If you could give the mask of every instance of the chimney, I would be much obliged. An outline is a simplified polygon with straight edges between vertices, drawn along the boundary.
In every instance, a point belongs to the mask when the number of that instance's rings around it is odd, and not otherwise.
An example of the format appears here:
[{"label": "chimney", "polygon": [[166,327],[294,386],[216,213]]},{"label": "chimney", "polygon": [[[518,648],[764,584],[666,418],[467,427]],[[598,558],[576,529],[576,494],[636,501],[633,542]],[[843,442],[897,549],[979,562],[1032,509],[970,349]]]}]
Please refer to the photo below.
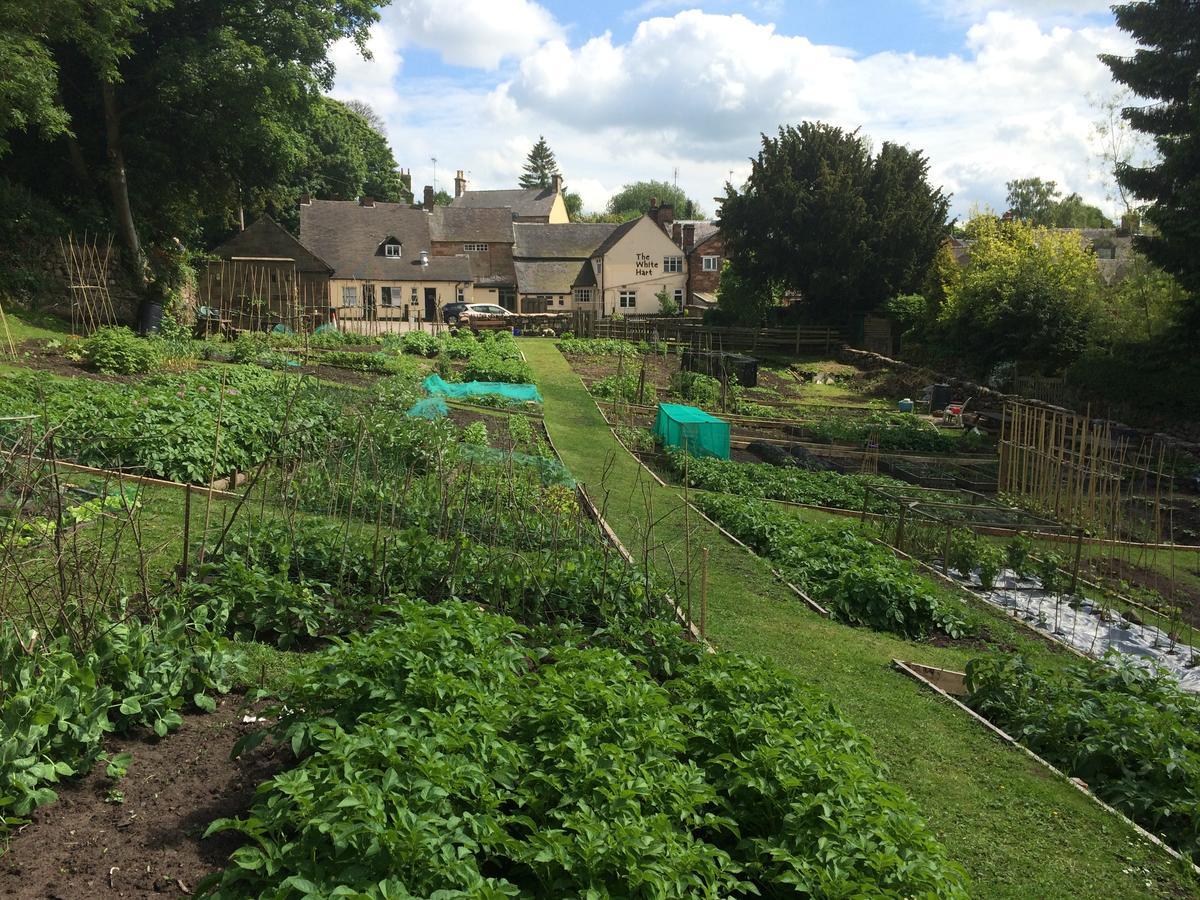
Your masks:
[{"label": "chimney", "polygon": [[300,205],[303,206],[311,205],[311,199],[312,201],[311,194],[305,193],[300,196]]},{"label": "chimney", "polygon": [[552,176],[551,185],[552,190],[556,193],[561,193],[563,188],[563,176],[557,173]]},{"label": "chimney", "polygon": [[433,187],[430,185],[425,185],[423,191],[423,200],[422,207],[427,211],[431,211],[434,207],[434,198],[435,196]]},{"label": "chimney", "polygon": [[664,230],[670,232],[674,219],[673,205],[664,203],[660,206],[659,211],[658,223]]},{"label": "chimney", "polygon": [[693,247],[695,243],[695,225],[691,223],[687,223],[682,226],[682,249],[689,252]]},{"label": "chimney", "polygon": [[369,196],[361,196],[359,199],[359,204],[363,207],[374,207],[375,203],[374,198]]},{"label": "chimney", "polygon": [[461,197],[466,190],[466,181],[463,170],[458,170],[454,182],[454,194],[455,198]]},{"label": "chimney", "polygon": [[671,234],[672,240],[676,245],[682,248],[682,225],[678,222],[674,222],[672,226],[672,230]]}]

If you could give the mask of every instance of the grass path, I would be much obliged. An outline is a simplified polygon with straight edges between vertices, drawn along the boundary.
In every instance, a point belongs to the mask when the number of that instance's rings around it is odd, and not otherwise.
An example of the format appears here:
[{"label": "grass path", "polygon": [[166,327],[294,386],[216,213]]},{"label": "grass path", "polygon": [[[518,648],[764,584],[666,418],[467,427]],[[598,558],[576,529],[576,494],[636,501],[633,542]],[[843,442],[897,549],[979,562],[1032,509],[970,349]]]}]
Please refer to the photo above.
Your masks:
[{"label": "grass path", "polygon": [[[971,877],[973,896],[1023,898],[1188,896],[1176,863],[1070,787],[889,666],[894,657],[959,668],[969,655],[960,650],[911,643],[881,634],[831,623],[811,613],[756,558],[724,540],[714,528],[695,521],[692,515],[693,544],[710,548],[708,634],[718,647],[767,657],[825,695],[873,741],[891,776],[919,804],[927,821]],[[545,423],[565,463],[604,509],[609,522],[634,554],[642,554],[646,518],[655,519],[649,553],[662,572],[683,567],[684,508],[676,490],[655,484],[612,437],[586,391],[551,341],[529,339],[521,342],[545,400]]]}]

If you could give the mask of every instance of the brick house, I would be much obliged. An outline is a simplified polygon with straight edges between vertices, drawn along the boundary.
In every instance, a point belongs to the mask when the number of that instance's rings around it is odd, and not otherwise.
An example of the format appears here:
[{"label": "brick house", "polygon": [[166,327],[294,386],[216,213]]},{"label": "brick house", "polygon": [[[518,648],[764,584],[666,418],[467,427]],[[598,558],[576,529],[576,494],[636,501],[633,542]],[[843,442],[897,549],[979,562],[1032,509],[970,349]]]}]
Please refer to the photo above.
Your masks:
[{"label": "brick house", "polygon": [[685,252],[687,273],[686,299],[682,307],[697,313],[715,307],[721,271],[725,258],[725,252],[723,238],[716,222],[699,220],[675,221],[672,227],[672,239]]},{"label": "brick house", "polygon": [[430,212],[431,250],[434,257],[466,256],[470,260],[473,285],[472,296],[473,301],[497,304],[511,311],[517,311],[517,284],[513,258],[514,228],[511,210],[504,208],[436,207]]}]

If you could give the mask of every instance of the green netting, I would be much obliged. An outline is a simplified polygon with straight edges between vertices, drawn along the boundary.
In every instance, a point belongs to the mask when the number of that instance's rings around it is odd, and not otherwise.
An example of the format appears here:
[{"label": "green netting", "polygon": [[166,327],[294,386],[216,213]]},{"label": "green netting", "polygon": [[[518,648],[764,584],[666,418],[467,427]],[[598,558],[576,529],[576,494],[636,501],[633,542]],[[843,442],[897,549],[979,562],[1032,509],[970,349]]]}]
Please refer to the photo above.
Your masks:
[{"label": "green netting", "polygon": [[682,448],[696,456],[711,456],[723,459],[730,459],[730,427],[728,423],[694,407],[678,404],[660,403],[653,431],[665,446]]},{"label": "green netting", "polygon": [[445,400],[440,397],[430,397],[418,401],[407,411],[406,416],[433,419],[448,415],[449,410]]},{"label": "green netting", "polygon": [[506,398],[515,403],[526,402],[542,403],[542,398],[536,386],[531,384],[515,384],[473,381],[461,383],[449,383],[435,373],[428,376],[423,383],[425,390],[432,395],[448,397],[454,399],[464,399],[486,395],[494,395]]},{"label": "green netting", "polygon": [[513,451],[462,443],[458,445],[459,454],[464,459],[488,465],[504,465],[510,462],[535,469],[538,473],[543,484],[557,484],[574,489],[576,483],[568,469],[556,460]]}]

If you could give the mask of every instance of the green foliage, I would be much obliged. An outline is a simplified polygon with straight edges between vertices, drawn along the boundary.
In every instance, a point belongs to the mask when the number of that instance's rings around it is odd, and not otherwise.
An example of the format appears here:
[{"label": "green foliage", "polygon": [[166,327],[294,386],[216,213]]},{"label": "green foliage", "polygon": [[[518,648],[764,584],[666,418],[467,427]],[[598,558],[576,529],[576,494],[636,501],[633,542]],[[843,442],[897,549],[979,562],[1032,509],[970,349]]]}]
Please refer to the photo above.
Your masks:
[{"label": "green foliage", "polygon": [[482,421],[474,421],[469,424],[462,430],[461,439],[465,444],[484,447],[489,445],[489,437],[486,423]]},{"label": "green foliage", "polygon": [[634,374],[606,376],[593,383],[590,388],[591,393],[596,397],[604,400],[652,405],[657,402],[657,393],[653,384],[648,382],[642,385],[639,400],[639,376]]},{"label": "green foliage", "polygon": [[126,327],[105,327],[99,329],[82,342],[80,351],[88,366],[105,374],[116,375],[142,374],[152,371],[160,361],[160,356],[154,343],[139,337]]},{"label": "green foliage", "polygon": [[877,440],[880,449],[889,451],[968,452],[980,438],[944,430],[910,413],[873,412],[866,416],[830,413],[804,426],[813,440],[838,444],[851,444],[861,446],[871,439]]},{"label": "green foliage", "polygon": [[[178,711],[187,703],[208,710],[214,706],[208,690],[227,691],[232,661],[218,641],[218,630],[210,626],[207,609],[189,609],[169,597],[160,602],[157,616],[151,621],[126,610],[97,623],[94,637],[84,648],[72,647],[66,638],[26,642],[35,648],[28,652],[12,631],[0,636],[0,683],[6,688],[0,696],[0,830],[23,824],[33,809],[56,799],[51,784],[89,770],[102,756],[101,743],[106,733],[144,727],[164,736],[182,721]],[[119,777],[125,761],[119,756],[110,762],[110,777]]]},{"label": "green foliage", "polygon": [[532,370],[524,360],[510,355],[503,355],[491,350],[480,350],[472,354],[461,373],[462,380],[520,384],[533,383],[535,379]]},{"label": "green foliage", "polygon": [[1033,548],[1032,542],[1026,535],[1018,534],[1008,541],[1004,549],[1006,565],[1020,577],[1026,577],[1030,572],[1029,566]]},{"label": "green foliage", "polygon": [[1095,313],[1098,277],[1094,258],[1073,233],[1034,228],[1018,222],[1005,222],[982,216],[969,223],[975,240],[959,289],[948,300],[941,313],[946,339],[969,370],[982,374],[1003,361],[1017,361],[1053,373],[1077,357],[1086,346]]},{"label": "green foliage", "polygon": [[1086,204],[1078,193],[1073,193],[1063,198],[1054,181],[1045,181],[1037,177],[1009,181],[1006,186],[1009,209],[1017,219],[1035,226],[1063,228],[1110,228],[1114,225],[1099,208]]},{"label": "green foliage", "polygon": [[789,581],[800,587],[828,608],[834,618],[852,624],[895,633],[908,638],[921,638],[938,629],[955,638],[968,632],[960,611],[939,597],[932,583],[894,556],[889,549],[865,537],[854,526],[838,523],[814,525],[767,503],[726,495],[705,495],[700,500],[700,507],[730,532],[779,567]]},{"label": "green foliage", "polygon": [[552,183],[553,176],[560,174],[554,154],[543,136],[539,136],[537,141],[528,153],[523,172],[518,181],[521,188],[537,188],[548,189]]},{"label": "green foliage", "polygon": [[216,822],[210,832],[233,830],[249,838],[221,875],[216,897],[276,895],[297,889],[323,895],[335,890],[426,896],[448,891],[483,896],[774,896],[788,893],[965,896],[961,876],[918,820],[912,806],[881,780],[879,766],[853,729],[778,673],[757,663],[702,653],[662,630],[640,630],[631,656],[604,646],[580,646],[583,635],[559,633],[549,644],[535,643],[511,622],[456,603],[432,607],[405,602],[398,623],[338,644],[311,660],[281,697],[281,721],[271,732],[298,754],[301,763],[264,785],[247,818]]},{"label": "green foliage", "polygon": [[[316,382],[299,380],[253,367],[231,367],[218,370],[209,368],[177,376],[153,375],[131,385],[79,380],[66,381],[35,373],[0,377],[0,415],[39,413],[36,438],[53,427],[58,453],[89,466],[137,468],[152,476],[204,484],[215,474],[219,477],[235,471],[249,471],[270,453],[297,454],[301,446],[316,447],[337,427],[345,412],[317,389]],[[17,423],[0,423],[0,443],[19,440],[24,430]],[[216,441],[219,420],[221,439]],[[285,414],[289,425],[284,433]]]},{"label": "green foliage", "polygon": [[398,360],[393,356],[383,353],[368,353],[352,351],[335,351],[322,352],[316,359],[322,365],[348,369],[356,371],[380,374],[392,372],[397,369]]},{"label": "green foliage", "polygon": [[830,471],[813,472],[798,468],[784,468],[764,463],[744,463],[707,457],[689,457],[680,450],[668,447],[667,458],[674,473],[682,479],[686,464],[688,482],[691,487],[749,498],[770,499],[843,509],[862,510],[865,502],[870,512],[894,512],[894,502],[885,500],[877,495],[866,495],[864,485],[905,489],[909,485],[886,477],[854,474],[846,475]]},{"label": "green foliage", "polygon": [[699,205],[687,196],[683,190],[668,182],[650,180],[627,183],[608,200],[606,211],[610,216],[618,217],[622,220],[636,218],[649,211],[651,199],[656,199],[660,205],[673,205],[675,218],[680,219],[704,219],[705,214]]},{"label": "green foliage", "polygon": [[562,353],[589,356],[618,356],[628,358],[633,358],[639,355],[639,350],[632,342],[616,339],[592,339],[568,337],[565,333],[556,345]]},{"label": "green foliage", "polygon": [[[1122,116],[1135,130],[1154,139],[1158,159],[1156,164],[1139,167],[1120,161],[1115,172],[1122,187],[1140,200],[1150,202],[1144,213],[1156,232],[1139,236],[1134,245],[1161,268],[1175,275],[1192,296],[1192,311],[1200,294],[1200,255],[1196,251],[1200,213],[1200,134],[1195,87],[1198,63],[1192,50],[1200,38],[1200,23],[1193,4],[1154,0],[1147,3],[1125,3],[1113,8],[1118,26],[1139,43],[1136,53],[1127,56],[1101,55],[1116,80],[1139,96],[1123,110]],[[1194,335],[1200,320],[1190,315],[1190,332]]]},{"label": "green foliage", "polygon": [[752,286],[777,285],[802,293],[813,318],[845,322],[894,296],[917,291],[947,232],[948,198],[928,182],[928,164],[922,153],[886,141],[873,156],[866,137],[822,123],[807,122],[795,127],[782,127],[776,137],[765,136],[745,189],[738,191],[729,185],[721,204],[721,226],[727,252],[739,276]]},{"label": "green foliage", "polygon": [[411,331],[404,334],[400,339],[400,345],[403,352],[428,357],[434,357],[439,351],[439,342],[433,335],[423,331]]},{"label": "green foliage", "polygon": [[[694,405],[714,409],[722,406],[722,385],[719,379],[709,375],[686,371],[671,374],[670,382],[671,390],[684,400]],[[724,391],[725,406],[730,407],[735,406],[743,391],[742,386],[731,379],[726,385]]]},{"label": "green foliage", "polygon": [[1163,836],[1186,856],[1200,861],[1200,699],[1182,690],[1168,675],[1155,673],[1140,662],[1113,654],[1104,661],[1075,664],[1060,670],[1036,667],[1021,657],[974,659],[967,666],[968,702],[977,711],[1068,774],[1083,780],[1094,793],[1152,832]]},{"label": "green foliage", "polygon": [[779,281],[761,281],[743,274],[742,269],[736,266],[732,260],[726,259],[723,263],[717,290],[718,311],[736,323],[758,326],[764,323],[769,310],[781,303],[783,292]]}]

